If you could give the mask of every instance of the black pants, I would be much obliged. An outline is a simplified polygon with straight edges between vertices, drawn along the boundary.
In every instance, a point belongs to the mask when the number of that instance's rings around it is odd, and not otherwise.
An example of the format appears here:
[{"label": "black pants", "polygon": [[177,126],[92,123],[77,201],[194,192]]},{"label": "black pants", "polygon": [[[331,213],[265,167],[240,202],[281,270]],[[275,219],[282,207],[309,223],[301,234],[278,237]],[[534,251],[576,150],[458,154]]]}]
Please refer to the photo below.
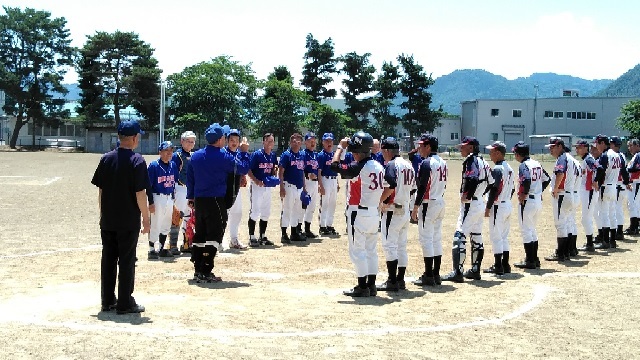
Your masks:
[{"label": "black pants", "polygon": [[207,275],[211,274],[214,264],[214,257],[217,251],[215,242],[219,244],[222,242],[228,219],[228,215],[224,196],[217,198],[195,198],[196,217],[195,232],[192,252],[195,272],[198,272]]},{"label": "black pants", "polygon": [[132,296],[134,289],[136,248],[140,229],[132,231],[101,231],[102,244],[101,275],[101,293],[102,305],[112,305],[115,299],[115,292],[116,278],[118,274],[118,266],[119,266],[117,306],[118,309],[126,309],[136,304]]}]

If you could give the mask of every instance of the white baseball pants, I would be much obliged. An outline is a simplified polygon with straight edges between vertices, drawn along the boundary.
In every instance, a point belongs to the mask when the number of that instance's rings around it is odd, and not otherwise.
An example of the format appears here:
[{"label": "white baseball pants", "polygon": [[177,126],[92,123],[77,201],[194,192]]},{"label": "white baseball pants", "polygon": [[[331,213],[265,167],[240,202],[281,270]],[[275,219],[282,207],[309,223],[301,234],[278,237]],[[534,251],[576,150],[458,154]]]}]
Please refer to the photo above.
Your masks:
[{"label": "white baseball pants", "polygon": [[538,241],[536,226],[542,209],[542,201],[540,195],[528,195],[524,204],[518,204],[519,212],[518,217],[522,239],[524,244]]},{"label": "white baseball pants", "polygon": [[510,231],[510,216],[512,212],[512,206],[510,201],[504,201],[502,202],[496,202],[491,208],[489,214],[489,236],[492,243],[492,248],[493,254],[501,254],[506,251],[510,251],[510,245],[508,240],[508,236]]},{"label": "white baseball pants", "polygon": [[300,222],[302,211],[302,204],[300,198],[301,193],[303,189],[298,189],[295,185],[285,182],[284,181],[285,196],[282,200],[281,227],[296,227]]},{"label": "white baseball pants", "polygon": [[408,208],[395,208],[392,203],[389,209],[382,214],[382,245],[386,261],[393,261],[398,260],[398,267],[407,267],[408,263],[407,246],[410,215]]},{"label": "white baseball pants", "polygon": [[270,216],[271,210],[271,205],[272,187],[263,187],[259,186],[252,182],[251,182],[249,190],[250,190],[250,204],[249,217],[256,222],[260,220],[268,221]]},{"label": "white baseball pants", "polygon": [[170,231],[172,222],[172,216],[174,201],[171,195],[157,194],[153,193],[153,198],[155,210],[151,215],[150,218],[151,223],[149,235],[149,241],[158,242],[160,234],[168,235]]},{"label": "white baseball pants", "polygon": [[434,199],[423,202],[418,211],[418,230],[419,242],[422,249],[423,257],[433,257],[443,255],[442,240],[442,224],[445,213],[445,203],[443,198],[438,199]]},{"label": "white baseball pants", "polygon": [[315,210],[319,201],[318,185],[318,181],[314,181],[309,179],[305,179],[305,185],[307,193],[310,195],[311,199],[310,203],[308,204],[304,214],[304,221],[311,223],[312,221]]},{"label": "white baseball pants", "polygon": [[337,198],[337,189],[338,181],[336,177],[322,177],[321,181],[323,185],[325,194],[321,195],[320,199],[319,226],[322,227],[332,226],[333,224],[334,216],[336,208]]},{"label": "white baseball pants", "polygon": [[353,223],[353,241],[349,241],[349,254],[352,261],[354,263],[357,277],[363,277],[369,275],[377,275],[378,269],[378,256],[376,247],[378,239],[378,226],[380,219],[380,215],[377,209],[367,209],[369,210],[358,209]]}]

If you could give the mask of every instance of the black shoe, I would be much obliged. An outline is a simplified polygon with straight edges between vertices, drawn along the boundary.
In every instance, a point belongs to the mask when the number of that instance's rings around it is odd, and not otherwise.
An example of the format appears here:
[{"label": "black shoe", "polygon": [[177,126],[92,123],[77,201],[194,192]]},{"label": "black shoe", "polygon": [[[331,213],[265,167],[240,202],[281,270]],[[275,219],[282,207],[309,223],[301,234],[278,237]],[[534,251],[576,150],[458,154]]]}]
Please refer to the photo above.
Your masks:
[{"label": "black shoe", "polygon": [[181,254],[180,250],[177,247],[173,247],[169,250],[170,254],[171,254],[175,256],[180,256]]},{"label": "black shoe", "polygon": [[514,263],[514,266],[521,269],[535,269],[538,267],[536,263],[537,262],[530,262],[526,260],[522,260],[524,261],[518,263]]},{"label": "black shoe", "polygon": [[581,251],[590,252],[594,252],[595,250],[595,248],[593,244],[589,245],[590,244],[585,244],[585,245],[577,250]]},{"label": "black shoe", "polygon": [[412,283],[415,285],[420,286],[435,286],[436,284],[434,277],[429,277],[425,275],[427,274],[423,274],[422,276]]},{"label": "black shoe", "polygon": [[558,250],[557,249],[554,253],[549,256],[543,258],[547,261],[556,261],[561,262],[567,260],[567,259],[563,254],[559,254]]},{"label": "black shoe", "polygon": [[216,276],[212,273],[206,275],[204,274],[199,274],[197,282],[200,283],[214,283],[222,281],[222,279],[221,278]]},{"label": "black shoe", "polygon": [[510,274],[511,272],[511,266],[508,264],[503,263],[502,265],[503,265],[504,274]]},{"label": "black shoe", "polygon": [[105,312],[115,310],[117,305],[117,300],[114,300],[113,303],[109,304],[102,304],[101,309],[101,311]]},{"label": "black shoe", "polygon": [[596,249],[608,249],[610,248],[610,244],[609,243],[601,242],[594,245],[595,250]]},{"label": "black shoe", "polygon": [[116,309],[116,313],[120,315],[124,314],[135,313],[140,313],[145,311],[145,310],[144,306],[137,304],[134,305],[126,309]]},{"label": "black shoe", "polygon": [[148,260],[157,260],[158,258],[158,252],[154,251],[149,251],[148,254]]},{"label": "black shoe", "polygon": [[200,282],[199,281],[201,277],[201,273],[197,272],[194,272],[194,274],[192,280],[192,281],[196,282]]},{"label": "black shoe", "polygon": [[164,258],[175,257],[166,249],[161,249],[158,255],[159,257]]},{"label": "black shoe", "polygon": [[285,234],[281,236],[281,243],[284,244],[291,244],[291,239]]},{"label": "black shoe", "polygon": [[434,280],[436,284],[437,285],[441,285],[442,283],[442,279],[439,274],[435,274],[434,276]]},{"label": "black shoe", "polygon": [[495,264],[490,267],[491,268],[485,269],[482,271],[485,273],[491,273],[497,275],[502,275],[506,272],[504,272],[504,268],[502,266],[498,267],[497,268]]},{"label": "black shoe", "polygon": [[418,224],[418,220],[414,220],[412,217],[410,220],[410,224]]},{"label": "black shoe", "polygon": [[319,230],[319,235],[322,236],[326,236],[331,235],[331,234],[327,227],[320,227]]},{"label": "black shoe", "polygon": [[290,241],[294,241],[299,242],[306,241],[306,238],[302,237],[301,234],[297,233],[293,233],[291,236]]},{"label": "black shoe", "polygon": [[578,255],[579,253],[577,249],[572,249],[569,251],[569,255],[572,257],[574,257]]},{"label": "black shoe", "polygon": [[616,241],[610,241],[610,245],[609,243],[611,249],[617,248],[617,244]]},{"label": "black shoe", "polygon": [[327,227],[327,228],[329,232],[329,235],[334,236],[338,236],[340,235],[334,227],[331,226]]},{"label": "black shoe", "polygon": [[625,240],[624,236],[622,232],[616,232],[615,240]]},{"label": "black shoe", "polygon": [[367,286],[367,288],[360,288],[359,286],[355,286],[354,288],[343,292],[344,295],[354,297],[369,297],[370,295],[370,290]]},{"label": "black shoe", "polygon": [[458,283],[462,283],[464,282],[464,278],[463,274],[457,271],[453,271],[448,274],[442,277],[440,281],[450,281]]},{"label": "black shoe", "polygon": [[377,289],[375,283],[368,285],[369,291],[369,296],[375,297],[377,294]]},{"label": "black shoe", "polygon": [[267,246],[272,246],[275,244],[271,241],[267,239],[269,238],[266,237],[262,237],[264,238],[260,239],[260,245]]},{"label": "black shoe", "polygon": [[638,235],[639,233],[639,229],[636,229],[628,228],[624,230],[623,234],[626,235]]},{"label": "black shoe", "polygon": [[180,252],[183,253],[191,253],[191,248],[185,248],[184,245],[181,245],[180,248]]},{"label": "black shoe", "polygon": [[481,280],[481,275],[480,271],[474,271],[470,269],[464,273],[464,277],[467,279],[474,280]]},{"label": "black shoe", "polygon": [[400,280],[396,283],[398,283],[398,286],[399,290],[406,290],[406,284],[404,280]]},{"label": "black shoe", "polygon": [[306,238],[311,239],[317,238],[318,236],[310,231],[306,232],[305,231],[304,235]]},{"label": "black shoe", "polygon": [[256,239],[252,239],[254,238],[250,239],[249,244],[250,247],[258,247],[260,246],[260,242]]},{"label": "black shoe", "polygon": [[399,289],[398,281],[394,283],[389,280],[388,280],[383,283],[377,286],[376,287],[377,291],[395,291],[395,292],[399,291],[400,287]]}]

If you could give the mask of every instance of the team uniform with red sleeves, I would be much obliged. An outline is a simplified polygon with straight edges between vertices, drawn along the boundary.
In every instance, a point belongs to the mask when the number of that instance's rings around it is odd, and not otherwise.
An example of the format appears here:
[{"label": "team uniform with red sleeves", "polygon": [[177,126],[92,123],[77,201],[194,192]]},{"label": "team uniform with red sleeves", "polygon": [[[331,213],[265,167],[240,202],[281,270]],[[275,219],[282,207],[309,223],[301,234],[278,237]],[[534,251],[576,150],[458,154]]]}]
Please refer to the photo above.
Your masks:
[{"label": "team uniform with red sleeves", "polygon": [[593,229],[593,220],[594,212],[596,208],[598,199],[597,194],[594,194],[594,182],[596,170],[598,165],[592,155],[587,153],[582,159],[580,166],[581,173],[579,191],[581,208],[581,216],[582,224],[588,243],[592,243]]}]

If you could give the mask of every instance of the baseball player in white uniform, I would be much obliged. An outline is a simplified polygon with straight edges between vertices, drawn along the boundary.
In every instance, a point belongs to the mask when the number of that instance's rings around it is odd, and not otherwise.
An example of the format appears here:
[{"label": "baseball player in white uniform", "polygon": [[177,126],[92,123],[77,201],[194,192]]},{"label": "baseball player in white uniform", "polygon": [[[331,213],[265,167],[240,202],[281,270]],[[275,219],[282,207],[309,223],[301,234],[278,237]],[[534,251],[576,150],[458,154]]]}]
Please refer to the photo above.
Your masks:
[{"label": "baseball player in white uniform", "polygon": [[338,236],[339,234],[333,226],[334,217],[336,208],[337,198],[337,194],[339,190],[339,185],[336,172],[331,169],[331,164],[334,156],[333,147],[334,136],[333,133],[324,133],[322,139],[323,150],[319,153],[317,158],[318,162],[318,191],[320,195],[319,232],[320,236]]},{"label": "baseball player in white uniform", "polygon": [[[282,201],[281,226],[282,233],[281,240],[282,244],[288,244],[292,241],[305,241],[306,239],[299,229],[299,220],[301,217],[302,211],[301,192],[305,191],[304,172],[304,156],[300,151],[302,140],[302,136],[297,133],[290,136],[290,145],[289,149],[282,153],[278,166],[278,176],[280,180],[280,197]],[[287,227],[291,227],[291,238],[287,234]]]},{"label": "baseball player in white uniform", "polygon": [[626,158],[623,153],[619,152],[623,141],[617,136],[612,136],[610,139],[610,147],[620,158],[620,167],[616,190],[616,224],[617,224],[615,236],[615,240],[623,240],[624,238],[623,230],[624,224],[624,207],[627,202],[628,198],[625,194],[631,189],[629,178],[629,174],[627,171]]},{"label": "baseball player in white uniform", "polygon": [[[194,132],[190,131],[186,131],[181,136],[181,148],[174,152],[172,159],[178,168],[179,174],[175,188],[175,205],[177,209],[182,215],[182,221],[179,229],[171,229],[172,234],[175,234],[176,238],[171,240],[171,253],[174,255],[179,255],[181,251],[186,252],[190,252],[186,238],[186,226],[191,214],[191,210],[188,204],[187,197],[187,170],[195,143],[197,138]],[[177,245],[178,241],[177,236],[180,231],[183,235],[183,243],[178,251]]]},{"label": "baseball player in white uniform", "polygon": [[539,216],[542,211],[542,194],[550,182],[550,177],[542,167],[539,162],[530,158],[529,147],[525,142],[519,141],[512,149],[516,160],[520,163],[518,174],[519,181],[518,188],[518,198],[519,206],[518,217],[525,253],[525,258],[522,262],[514,263],[515,267],[526,269],[535,269],[540,267],[540,261],[538,257],[538,237],[536,227]]},{"label": "baseball player in white uniform", "polygon": [[[239,187],[234,189],[237,193],[232,206],[228,210],[228,219],[227,223],[229,236],[229,247],[235,249],[246,249],[247,247],[239,238],[239,227],[242,217],[242,192],[240,191],[242,187],[246,187],[247,182],[246,175],[240,175],[234,174],[233,177],[234,185]],[[227,136],[227,145],[226,150],[234,156],[238,156],[238,149],[241,138],[239,129],[231,129]]]},{"label": "baseball player in white uniform", "polygon": [[[353,289],[344,292],[346,296],[359,297],[376,296],[377,290],[375,282],[378,270],[378,257],[376,248],[379,235],[377,229],[380,219],[380,213],[379,209],[384,188],[388,186],[384,178],[384,169],[382,165],[371,158],[371,150],[373,143],[373,138],[368,134],[361,131],[356,133],[350,138],[342,139],[332,162],[332,168],[339,173],[348,175],[351,179],[349,203],[357,207],[356,212],[351,214],[350,220],[352,232],[349,237],[349,249],[350,257],[355,266],[358,283]],[[340,164],[341,155],[346,146],[352,152],[357,164],[353,165]]]},{"label": "baseball player in white uniform", "polygon": [[[481,280],[481,263],[483,259],[484,249],[482,234],[482,226],[485,204],[484,197],[485,189],[494,183],[489,166],[479,154],[479,143],[476,138],[466,136],[458,146],[464,159],[462,169],[462,182],[460,192],[460,211],[454,236],[452,252],[453,260],[453,271],[441,279],[445,281],[463,282],[464,278],[476,280]],[[472,267],[467,272],[463,271],[466,254],[466,238],[470,239],[472,255],[471,253]]]},{"label": "baseball player in white uniform", "polygon": [[584,140],[578,140],[575,145],[578,159],[580,162],[580,169],[581,173],[578,193],[580,197],[579,203],[581,207],[581,220],[586,239],[586,244],[578,250],[590,252],[595,252],[593,238],[594,229],[593,222],[594,212],[597,205],[598,195],[594,185],[594,181],[597,168],[597,164],[595,159],[589,152],[590,146],[588,141]]},{"label": "baseball player in white uniform", "polygon": [[596,135],[594,143],[599,152],[601,153],[597,160],[599,165],[604,169],[604,174],[603,179],[596,174],[596,181],[600,190],[600,195],[599,212],[598,216],[602,227],[602,242],[595,246],[596,249],[607,249],[617,247],[615,236],[617,223],[616,216],[616,208],[615,210],[617,192],[616,188],[621,164],[621,160],[619,155],[609,148],[609,138],[605,135]]},{"label": "baseball player in white uniform", "polygon": [[628,196],[630,223],[630,227],[625,230],[624,234],[629,235],[639,235],[640,215],[640,140],[635,138],[628,141],[628,149],[633,156],[627,166],[627,172],[629,173],[631,184],[631,189],[627,192]]},{"label": "baseball player in white uniform", "polygon": [[[247,175],[251,179],[250,190],[250,202],[251,204],[249,214],[248,227],[251,247],[258,247],[262,245],[273,245],[275,244],[266,237],[266,231],[271,211],[271,201],[272,187],[268,185],[267,179],[273,177],[277,171],[277,158],[275,152],[272,151],[275,143],[273,134],[267,133],[263,135],[263,148],[256,151],[252,154],[250,162],[250,168]],[[256,239],[255,230],[257,221],[259,221],[259,235]]]},{"label": "baseball player in white uniform", "polygon": [[446,188],[448,173],[446,162],[440,158],[437,152],[439,142],[436,136],[428,134],[422,134],[418,142],[418,155],[422,160],[418,166],[417,183],[417,189],[413,203],[412,218],[417,221],[419,241],[422,251],[425,270],[421,277],[413,283],[420,286],[432,286],[441,284],[440,270],[443,251],[442,244],[442,224],[445,212],[444,192]]},{"label": "baseball player in white uniform", "polygon": [[398,141],[393,137],[387,137],[381,142],[382,155],[386,164],[384,177],[388,186],[384,190],[382,197],[383,201],[382,224],[382,244],[389,276],[387,281],[377,287],[378,291],[398,291],[401,287],[406,288],[404,281],[404,275],[408,264],[407,245],[410,214],[410,191],[415,188],[415,174],[411,164],[400,156]]},{"label": "baseball player in white uniform", "polygon": [[492,249],[494,256],[494,264],[489,268],[484,270],[485,273],[492,273],[497,275],[501,275],[511,272],[509,261],[510,244],[508,238],[510,230],[510,219],[512,211],[511,198],[514,191],[514,181],[515,175],[513,170],[505,159],[506,149],[506,145],[502,142],[497,141],[492,144],[484,147],[490,151],[489,155],[495,167],[490,171],[495,182],[490,189],[484,215],[489,221],[489,234],[492,244]]},{"label": "baseball player in white uniform", "polygon": [[305,136],[305,148],[302,152],[304,157],[305,167],[304,171],[305,181],[305,187],[307,192],[311,198],[311,200],[304,210],[304,215],[303,219],[305,224],[304,234],[306,238],[312,239],[318,236],[311,231],[311,224],[316,207],[319,200],[318,171],[318,167],[319,167],[317,158],[318,156],[317,152],[315,151],[317,143],[316,134],[312,132],[308,132]]}]

